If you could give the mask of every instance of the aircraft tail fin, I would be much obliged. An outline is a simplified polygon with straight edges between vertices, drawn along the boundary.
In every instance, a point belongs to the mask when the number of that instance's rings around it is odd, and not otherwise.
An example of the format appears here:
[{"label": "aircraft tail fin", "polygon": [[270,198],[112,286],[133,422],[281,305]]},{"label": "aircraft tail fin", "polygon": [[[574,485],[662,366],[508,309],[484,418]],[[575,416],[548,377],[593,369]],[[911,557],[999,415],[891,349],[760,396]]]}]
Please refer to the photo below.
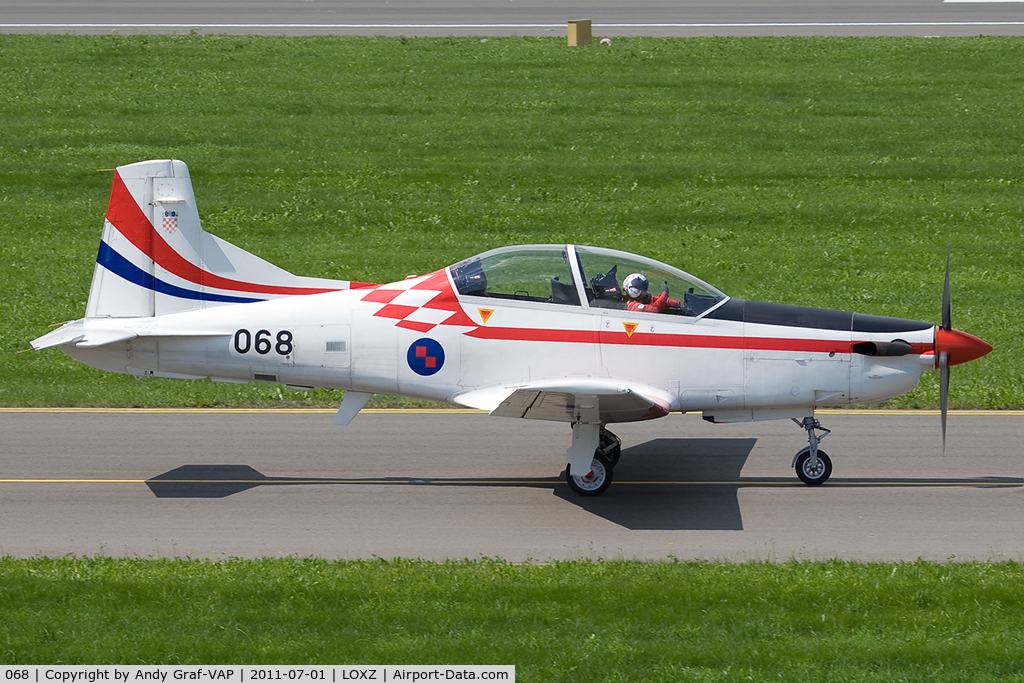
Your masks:
[{"label": "aircraft tail fin", "polygon": [[118,167],[115,173],[86,313],[87,318],[147,317],[228,304],[254,302],[278,297],[318,293],[351,288],[351,282],[296,276],[204,231],[201,226],[187,166],[180,160],[151,160]]}]

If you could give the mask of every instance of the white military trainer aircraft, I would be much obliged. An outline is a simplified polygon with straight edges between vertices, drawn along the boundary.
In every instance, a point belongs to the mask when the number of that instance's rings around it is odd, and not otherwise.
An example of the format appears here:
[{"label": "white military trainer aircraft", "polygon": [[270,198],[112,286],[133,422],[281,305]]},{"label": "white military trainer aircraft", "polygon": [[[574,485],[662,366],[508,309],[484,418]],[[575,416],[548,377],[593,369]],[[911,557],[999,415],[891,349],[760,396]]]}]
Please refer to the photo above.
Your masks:
[{"label": "white military trainer aircraft", "polygon": [[[143,377],[206,378],[229,382],[266,381],[301,389],[318,387],[347,390],[334,422],[347,425],[374,393],[395,394],[486,410],[492,415],[570,423],[573,440],[566,453],[566,481],[578,495],[598,495],[608,488],[622,445],[605,425],[661,417],[673,412],[699,412],[715,423],[791,418],[806,430],[809,441],[792,462],[801,481],[819,485],[829,478],[833,465],[817,443],[827,432],[815,418],[815,408],[884,401],[915,388],[924,369],[940,368],[943,440],[950,366],[983,356],[992,349],[986,342],[950,327],[948,263],[942,325],[879,316],[733,299],[690,274],[648,258],[603,248],[572,245],[527,245],[497,248],[428,274],[384,285],[297,277],[202,230],[187,166],[179,160],[153,160],[116,169],[85,316],[31,342],[35,350],[58,346],[69,356],[96,368]],[[660,283],[661,295],[647,293],[647,282]]]}]

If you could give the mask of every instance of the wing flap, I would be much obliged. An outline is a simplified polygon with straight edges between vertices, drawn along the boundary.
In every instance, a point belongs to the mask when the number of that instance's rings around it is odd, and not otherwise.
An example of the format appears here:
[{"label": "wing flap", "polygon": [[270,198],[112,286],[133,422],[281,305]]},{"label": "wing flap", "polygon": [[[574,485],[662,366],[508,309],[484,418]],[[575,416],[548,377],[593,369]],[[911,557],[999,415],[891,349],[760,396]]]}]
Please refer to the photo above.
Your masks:
[{"label": "wing flap", "polygon": [[489,410],[492,416],[576,423],[597,424],[646,420],[665,416],[671,411],[671,398],[653,387],[625,385],[609,381],[584,379],[576,381],[568,380],[550,383],[532,383],[527,385],[485,388],[454,397],[454,403]]}]

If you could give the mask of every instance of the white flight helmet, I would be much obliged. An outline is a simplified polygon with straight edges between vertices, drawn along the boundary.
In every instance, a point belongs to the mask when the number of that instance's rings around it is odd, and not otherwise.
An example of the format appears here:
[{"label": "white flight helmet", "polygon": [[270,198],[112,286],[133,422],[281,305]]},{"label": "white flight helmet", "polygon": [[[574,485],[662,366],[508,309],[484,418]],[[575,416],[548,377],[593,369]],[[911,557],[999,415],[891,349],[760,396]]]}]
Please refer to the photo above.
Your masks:
[{"label": "white flight helmet", "polygon": [[648,279],[643,275],[639,273],[634,273],[627,276],[623,281],[623,290],[630,298],[635,299],[640,297],[648,290],[649,284]]}]

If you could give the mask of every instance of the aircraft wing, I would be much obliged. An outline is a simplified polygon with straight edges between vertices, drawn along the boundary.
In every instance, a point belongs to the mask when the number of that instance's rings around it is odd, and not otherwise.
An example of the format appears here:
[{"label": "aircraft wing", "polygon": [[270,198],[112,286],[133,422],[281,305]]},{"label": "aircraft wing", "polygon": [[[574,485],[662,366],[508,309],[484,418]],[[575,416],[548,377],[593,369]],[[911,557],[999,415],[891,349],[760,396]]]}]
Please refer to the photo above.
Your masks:
[{"label": "aircraft wing", "polygon": [[666,393],[652,387],[626,384],[604,379],[566,379],[512,386],[498,386],[479,389],[455,396],[452,400],[459,405],[487,410],[494,416],[578,423],[599,424],[645,420],[666,416],[670,411],[671,399]]}]

